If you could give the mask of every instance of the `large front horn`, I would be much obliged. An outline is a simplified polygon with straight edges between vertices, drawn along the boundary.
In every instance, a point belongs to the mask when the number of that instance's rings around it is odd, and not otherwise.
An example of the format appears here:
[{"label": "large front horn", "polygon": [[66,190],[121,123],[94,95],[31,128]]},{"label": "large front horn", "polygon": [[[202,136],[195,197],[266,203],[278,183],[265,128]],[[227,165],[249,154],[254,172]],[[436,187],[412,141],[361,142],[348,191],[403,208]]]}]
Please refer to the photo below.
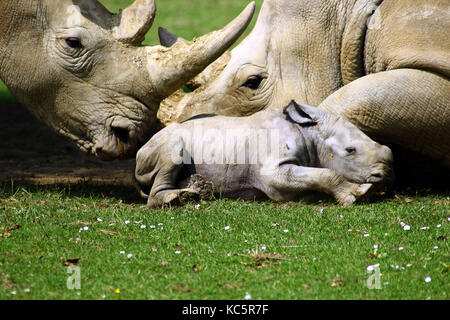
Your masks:
[{"label": "large front horn", "polygon": [[145,39],[145,35],[152,26],[156,13],[156,5],[154,0],[136,0],[132,5],[119,13],[117,17],[119,18],[118,26],[113,29],[113,34],[115,38],[123,42],[133,44],[140,44]]},{"label": "large front horn", "polygon": [[169,48],[159,47],[158,50],[149,56],[149,64],[148,66],[151,79],[160,98],[164,99],[205,69],[209,65],[221,56],[242,34],[248,26],[253,16],[255,9],[255,3],[251,2],[241,14],[225,27],[221,30],[210,33],[192,41],[177,41]]}]

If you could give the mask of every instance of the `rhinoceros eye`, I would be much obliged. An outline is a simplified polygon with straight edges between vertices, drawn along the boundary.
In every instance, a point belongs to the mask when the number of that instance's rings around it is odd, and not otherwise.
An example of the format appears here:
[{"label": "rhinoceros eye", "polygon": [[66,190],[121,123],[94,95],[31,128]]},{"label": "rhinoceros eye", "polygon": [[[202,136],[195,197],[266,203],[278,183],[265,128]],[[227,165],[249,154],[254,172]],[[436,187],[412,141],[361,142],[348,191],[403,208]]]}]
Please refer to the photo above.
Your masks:
[{"label": "rhinoceros eye", "polygon": [[79,49],[83,48],[80,38],[70,37],[68,38],[66,38],[65,41],[68,46],[74,49]]},{"label": "rhinoceros eye", "polygon": [[242,86],[242,87],[246,87],[251,89],[254,90],[258,89],[264,78],[260,76],[251,76]]},{"label": "rhinoceros eye", "polygon": [[356,148],[352,147],[348,147],[345,149],[348,154],[352,154],[356,153]]}]

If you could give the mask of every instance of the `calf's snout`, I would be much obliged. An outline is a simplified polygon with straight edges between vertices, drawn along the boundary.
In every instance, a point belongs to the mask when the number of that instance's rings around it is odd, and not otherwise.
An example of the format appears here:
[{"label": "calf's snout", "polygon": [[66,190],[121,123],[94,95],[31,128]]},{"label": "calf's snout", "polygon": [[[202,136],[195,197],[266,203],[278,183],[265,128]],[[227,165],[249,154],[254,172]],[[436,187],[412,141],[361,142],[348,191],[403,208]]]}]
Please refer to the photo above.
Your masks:
[{"label": "calf's snout", "polygon": [[368,183],[376,184],[377,183],[388,183],[392,182],[394,178],[393,171],[389,169],[385,168],[387,169],[378,169],[372,172],[367,180]]},{"label": "calf's snout", "polygon": [[393,153],[389,147],[380,145],[378,152],[379,156],[375,165],[371,169],[367,181],[368,183],[379,184],[383,183],[389,185],[394,181],[393,160]]}]

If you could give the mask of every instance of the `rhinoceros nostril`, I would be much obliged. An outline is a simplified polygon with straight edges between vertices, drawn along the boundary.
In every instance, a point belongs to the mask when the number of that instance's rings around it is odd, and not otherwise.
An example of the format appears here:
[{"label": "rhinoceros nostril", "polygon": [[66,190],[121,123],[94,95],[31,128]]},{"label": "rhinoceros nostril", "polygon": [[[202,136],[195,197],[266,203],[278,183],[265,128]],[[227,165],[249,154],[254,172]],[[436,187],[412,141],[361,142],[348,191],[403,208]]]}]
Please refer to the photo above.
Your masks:
[{"label": "rhinoceros nostril", "polygon": [[103,154],[103,147],[99,146],[96,146],[94,149],[95,154],[99,155]]},{"label": "rhinoceros nostril", "polygon": [[126,145],[128,145],[130,142],[129,134],[128,130],[121,128],[115,127],[113,127],[111,128],[114,134],[120,141]]},{"label": "rhinoceros nostril", "polygon": [[376,173],[372,173],[367,181],[367,182],[372,183],[374,183],[382,181],[384,176],[383,175],[383,174],[379,172],[374,172]]},{"label": "rhinoceros nostril", "polygon": [[97,157],[105,161],[110,161],[111,159],[111,158],[107,153],[102,146],[98,146],[94,148],[94,152]]}]

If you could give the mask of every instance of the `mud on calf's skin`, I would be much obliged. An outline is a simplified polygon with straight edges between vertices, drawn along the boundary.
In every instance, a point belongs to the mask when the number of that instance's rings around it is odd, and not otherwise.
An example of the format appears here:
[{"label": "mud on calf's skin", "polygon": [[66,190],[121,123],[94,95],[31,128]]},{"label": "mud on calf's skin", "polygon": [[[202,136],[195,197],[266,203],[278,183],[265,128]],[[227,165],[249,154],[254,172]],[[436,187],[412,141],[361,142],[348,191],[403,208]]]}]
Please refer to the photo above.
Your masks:
[{"label": "mud on calf's skin", "polygon": [[393,157],[390,149],[373,141],[355,126],[343,118],[307,105],[299,105],[294,100],[282,110],[265,110],[248,117],[230,117],[210,115],[197,117],[180,124],[172,124],[158,133],[138,151],[135,178],[139,190],[144,197],[148,197],[148,206],[153,207],[181,204],[191,198],[211,199],[213,194],[235,199],[270,199],[276,201],[297,201],[311,192],[331,195],[340,205],[350,205],[363,196],[375,185],[386,185],[393,181]]}]

